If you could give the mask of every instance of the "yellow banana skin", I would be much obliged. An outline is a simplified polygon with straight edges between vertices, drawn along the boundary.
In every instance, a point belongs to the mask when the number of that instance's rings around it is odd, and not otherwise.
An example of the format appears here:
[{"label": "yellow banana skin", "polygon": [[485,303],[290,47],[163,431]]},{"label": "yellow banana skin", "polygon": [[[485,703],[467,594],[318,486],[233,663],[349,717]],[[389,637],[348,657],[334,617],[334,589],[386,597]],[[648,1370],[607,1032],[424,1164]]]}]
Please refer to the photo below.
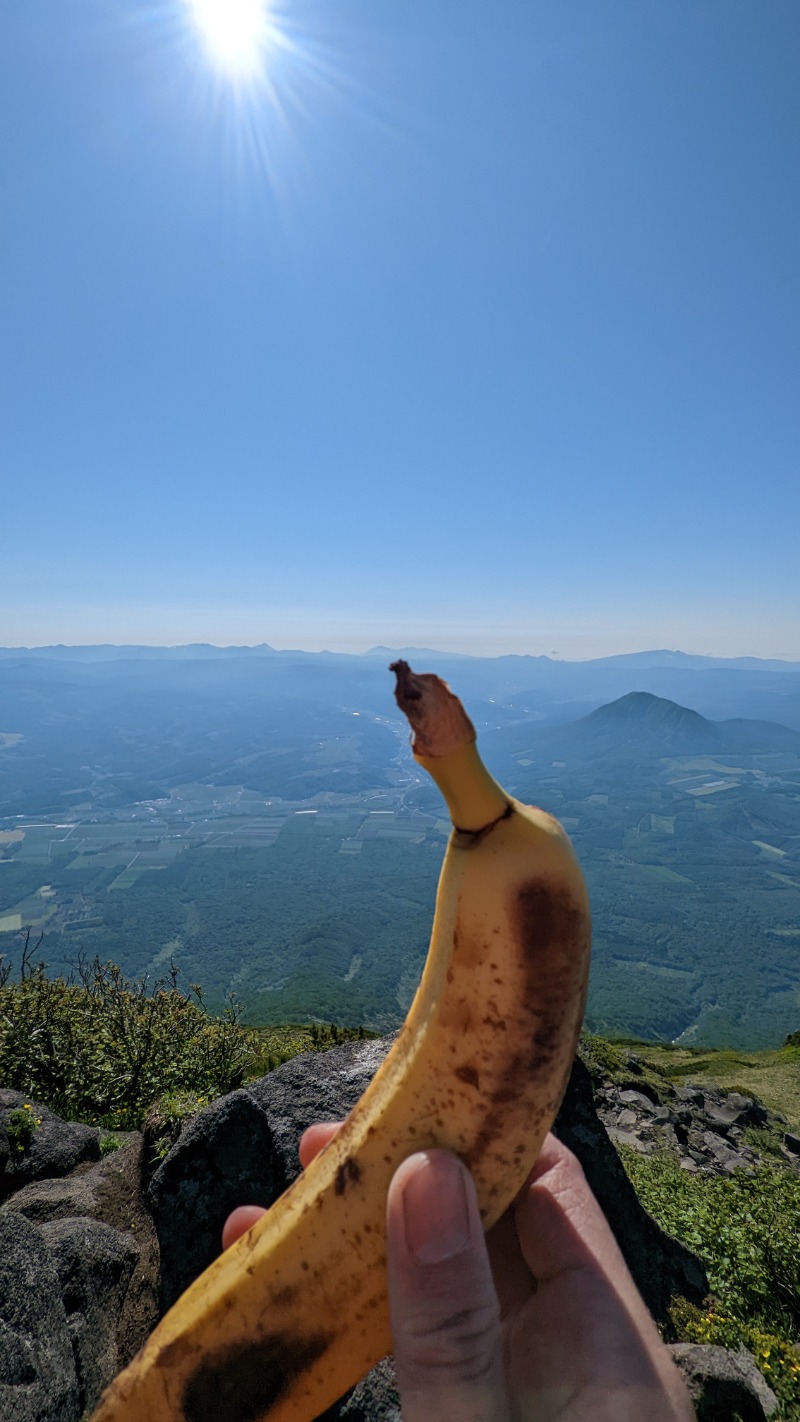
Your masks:
[{"label": "yellow banana skin", "polygon": [[441,1146],[458,1153],[473,1173],[485,1227],[492,1225],[512,1201],[532,1167],[557,1111],[567,1082],[583,1015],[589,960],[589,908],[582,876],[567,836],[553,817],[510,800],[485,771],[471,740],[426,754],[432,743],[419,729],[414,698],[450,694],[439,678],[417,678],[400,662],[398,697],[416,729],[415,755],[443,788],[456,826],[449,840],[439,884],[430,949],[421,982],[401,1035],[338,1134],[258,1223],[196,1280],[167,1314],[139,1354],[106,1391],[91,1422],[311,1422],[391,1349],[386,1291],[385,1206],[388,1185],[397,1166],[414,1151]]}]

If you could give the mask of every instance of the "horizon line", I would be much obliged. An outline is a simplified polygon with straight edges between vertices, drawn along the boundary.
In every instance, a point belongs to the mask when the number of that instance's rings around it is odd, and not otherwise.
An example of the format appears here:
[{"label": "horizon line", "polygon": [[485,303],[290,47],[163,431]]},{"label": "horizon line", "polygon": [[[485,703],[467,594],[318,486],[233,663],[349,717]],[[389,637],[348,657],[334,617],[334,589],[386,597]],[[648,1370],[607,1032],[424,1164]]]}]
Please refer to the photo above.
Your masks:
[{"label": "horizon line", "polygon": [[678,648],[656,647],[642,647],[635,651],[610,653],[589,657],[569,657],[554,653],[519,652],[475,653],[419,645],[391,646],[379,644],[357,651],[335,651],[325,647],[315,648],[289,646],[279,647],[267,642],[216,643],[207,641],[171,642],[121,642],[100,642],[0,645],[0,653],[27,655],[57,651],[63,653],[107,649],[122,652],[133,650],[149,650],[169,653],[205,648],[215,652],[256,651],[264,650],[275,655],[292,655],[361,658],[389,654],[432,654],[459,660],[503,660],[512,658],[546,661],[556,664],[587,664],[593,662],[626,659],[644,656],[674,657],[688,660],[776,662],[786,666],[800,666],[800,656],[786,655],[761,656],[751,653],[725,655],[709,652],[686,652]]}]

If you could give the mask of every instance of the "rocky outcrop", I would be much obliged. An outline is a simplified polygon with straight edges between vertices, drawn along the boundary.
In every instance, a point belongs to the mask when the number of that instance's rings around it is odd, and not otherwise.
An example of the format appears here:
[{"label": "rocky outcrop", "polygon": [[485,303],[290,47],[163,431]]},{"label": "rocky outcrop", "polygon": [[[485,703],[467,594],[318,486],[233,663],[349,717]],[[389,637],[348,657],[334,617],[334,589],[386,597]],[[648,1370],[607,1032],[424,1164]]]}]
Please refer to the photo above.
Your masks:
[{"label": "rocky outcrop", "polygon": [[154,1174],[147,1191],[147,1201],[153,1217],[161,1251],[160,1299],[162,1312],[167,1310],[187,1286],[218,1256],[223,1225],[230,1211],[242,1202],[268,1206],[281,1194],[288,1180],[275,1146],[268,1116],[246,1091],[238,1090],[214,1102],[193,1119]]},{"label": "rocky outcrop", "polygon": [[741,1422],[766,1422],[778,1409],[778,1399],[766,1383],[750,1355],[743,1351],[735,1352],[716,1346],[682,1343],[670,1345],[670,1351],[686,1382],[695,1407],[698,1422],[729,1422],[736,1417]]},{"label": "rocky outcrop", "polygon": [[118,1344],[119,1321],[130,1281],[138,1259],[138,1249],[132,1238],[93,1218],[74,1217],[43,1223],[40,1231],[57,1276],[58,1288],[64,1308],[79,1390],[80,1409],[93,1409],[109,1379],[120,1370],[121,1362]]},{"label": "rocky outcrop", "polygon": [[[62,1120],[46,1106],[15,1090],[0,1089],[0,1136],[5,1146],[4,1168],[0,1174],[0,1200],[30,1181],[67,1175],[83,1162],[98,1160],[100,1153],[100,1132],[92,1126]],[[23,1147],[8,1130],[13,1113],[29,1111],[36,1125],[32,1132],[29,1145]]]},{"label": "rocky outcrop", "polygon": [[[76,1422],[139,1348],[161,1314],[219,1252],[222,1226],[232,1207],[244,1203],[270,1205],[299,1172],[298,1143],[303,1130],[315,1121],[341,1118],[359,1098],[392,1043],[388,1040],[348,1043],[331,1052],[295,1058],[257,1082],[217,1100],[187,1122],[163,1160],[154,1156],[154,1136],[131,1135],[122,1149],[99,1160],[98,1132],[65,1123],[33,1102],[40,1124],[24,1150],[0,1132],[0,1243],[0,1422]],[[662,1232],[638,1202],[613,1141],[645,1151],[671,1146],[699,1171],[731,1170],[729,1151],[752,1169],[758,1153],[742,1134],[749,1128],[775,1131],[775,1119],[750,1097],[726,1095],[709,1088],[641,1088],[594,1079],[578,1060],[554,1130],[580,1159],[651,1312],[663,1321],[675,1293],[699,1303],[708,1291],[700,1260]],[[701,1422],[728,1416],[713,1399],[734,1397],[742,1418],[769,1416],[768,1403],[741,1358],[725,1372],[725,1350],[695,1349],[675,1355],[680,1366],[691,1371]],[[350,1422],[399,1422],[399,1404],[390,1360],[386,1360],[325,1417]],[[0,1105],[7,1119],[27,1098],[2,1091]]]},{"label": "rocky outcrop", "polygon": [[56,1266],[40,1230],[20,1214],[0,1212],[0,1417],[6,1422],[76,1422],[80,1415],[80,1396],[72,1347]]},{"label": "rocky outcrop", "polygon": [[[26,1239],[35,1238],[51,1269],[49,1295],[60,1301],[67,1345],[71,1353],[75,1406],[63,1415],[73,1422],[94,1406],[108,1381],[131,1360],[158,1321],[158,1247],[152,1219],[141,1196],[141,1135],[133,1133],[124,1147],[94,1163],[84,1161],[68,1176],[33,1180],[10,1196],[0,1210],[0,1225],[27,1230]],[[22,1417],[20,1397],[12,1391],[4,1394],[0,1387],[0,1422],[15,1422]],[[45,1407],[30,1414],[32,1418],[51,1420]],[[0,1360],[5,1345],[0,1335]]]},{"label": "rocky outcrop", "polygon": [[[761,1158],[760,1143],[768,1146],[770,1153],[782,1155],[786,1163],[800,1170],[800,1139],[787,1130],[786,1117],[769,1110],[753,1096],[708,1085],[689,1084],[674,1086],[664,1077],[655,1092],[648,1082],[622,1087],[609,1082],[595,1083],[596,1111],[614,1144],[627,1145],[646,1155],[667,1148],[676,1155],[682,1168],[691,1173],[727,1175],[739,1169],[752,1173]],[[638,1060],[632,1053],[628,1060],[636,1069]]]}]

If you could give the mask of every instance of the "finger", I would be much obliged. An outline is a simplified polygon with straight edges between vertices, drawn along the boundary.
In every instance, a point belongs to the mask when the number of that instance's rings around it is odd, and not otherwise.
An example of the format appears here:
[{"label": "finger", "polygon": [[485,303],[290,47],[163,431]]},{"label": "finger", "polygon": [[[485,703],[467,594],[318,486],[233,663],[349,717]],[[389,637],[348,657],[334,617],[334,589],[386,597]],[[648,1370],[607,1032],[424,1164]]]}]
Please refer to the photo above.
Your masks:
[{"label": "finger", "polygon": [[305,1169],[325,1145],[330,1141],[340,1128],[341,1122],[334,1122],[316,1123],[306,1129],[300,1139],[298,1152],[301,1165]]},{"label": "finger", "polygon": [[[521,1251],[538,1285],[547,1287],[552,1321],[556,1300],[561,1299],[561,1323],[572,1309],[572,1336],[578,1340],[588,1318],[593,1318],[592,1341],[595,1357],[595,1385],[618,1390],[622,1379],[632,1410],[625,1415],[689,1420],[694,1415],[686,1389],[661,1341],[658,1330],[641,1297],[606,1218],[589,1187],[579,1162],[568,1148],[551,1136],[513,1209]],[[599,1416],[603,1409],[594,1407],[594,1416]]]},{"label": "finger", "polygon": [[548,1134],[536,1162],[512,1205],[486,1234],[487,1244],[495,1285],[500,1303],[502,1319],[520,1309],[535,1290],[536,1282],[528,1265],[520,1250],[515,1207],[535,1181],[548,1173],[568,1152],[553,1134]]},{"label": "finger", "polygon": [[501,1320],[520,1309],[535,1290],[536,1285],[531,1273],[521,1254],[513,1210],[507,1210],[485,1236],[495,1287],[500,1305]]},{"label": "finger", "polygon": [[473,1182],[458,1158],[444,1151],[431,1151],[410,1156],[398,1169],[390,1187],[387,1208],[388,1275],[394,1356],[404,1422],[431,1422],[431,1418],[447,1418],[449,1422],[509,1422],[510,1414],[505,1387],[498,1301],[493,1282]]},{"label": "finger", "polygon": [[551,1134],[546,1140],[536,1164],[515,1203],[514,1211],[521,1249],[527,1265],[536,1278],[543,1281],[565,1270],[595,1265],[607,1274],[627,1273],[627,1267],[609,1225],[589,1187],[578,1158],[561,1142]]},{"label": "finger", "polygon": [[619,1300],[641,1334],[648,1339],[656,1337],[655,1327],[632,1277],[616,1239],[587,1182],[578,1158],[551,1134],[547,1140],[526,1187],[516,1201],[514,1215],[522,1255],[534,1278],[542,1284],[569,1271],[580,1271],[591,1276]]},{"label": "finger", "polygon": [[266,1212],[262,1206],[246,1205],[235,1208],[226,1220],[222,1233],[222,1249],[226,1250],[254,1225]]}]

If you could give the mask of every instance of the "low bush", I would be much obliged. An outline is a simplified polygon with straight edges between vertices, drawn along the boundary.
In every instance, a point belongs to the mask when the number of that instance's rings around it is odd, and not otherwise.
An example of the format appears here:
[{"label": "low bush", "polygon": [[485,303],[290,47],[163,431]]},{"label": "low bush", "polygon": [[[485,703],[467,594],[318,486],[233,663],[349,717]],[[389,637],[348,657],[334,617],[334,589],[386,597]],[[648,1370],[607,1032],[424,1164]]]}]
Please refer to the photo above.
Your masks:
[{"label": "low bush", "polygon": [[80,983],[47,976],[46,965],[23,962],[20,980],[0,986],[0,1082],[42,1102],[66,1119],[80,1119],[113,1130],[139,1129],[149,1106],[163,1094],[188,1091],[208,1098],[240,1085],[252,1057],[248,1033],[240,1026],[238,1006],[232,999],[222,1016],[212,1019],[202,1005],[202,990],[194,984],[185,992],[178,987],[176,970],[150,988],[146,980],[128,982],[117,964],[95,961],[79,964]]},{"label": "low bush", "polygon": [[16,1155],[25,1154],[29,1149],[36,1130],[42,1123],[42,1118],[36,1115],[32,1103],[24,1103],[22,1107],[14,1109],[10,1112],[6,1127],[6,1131],[9,1147],[12,1153]]}]

